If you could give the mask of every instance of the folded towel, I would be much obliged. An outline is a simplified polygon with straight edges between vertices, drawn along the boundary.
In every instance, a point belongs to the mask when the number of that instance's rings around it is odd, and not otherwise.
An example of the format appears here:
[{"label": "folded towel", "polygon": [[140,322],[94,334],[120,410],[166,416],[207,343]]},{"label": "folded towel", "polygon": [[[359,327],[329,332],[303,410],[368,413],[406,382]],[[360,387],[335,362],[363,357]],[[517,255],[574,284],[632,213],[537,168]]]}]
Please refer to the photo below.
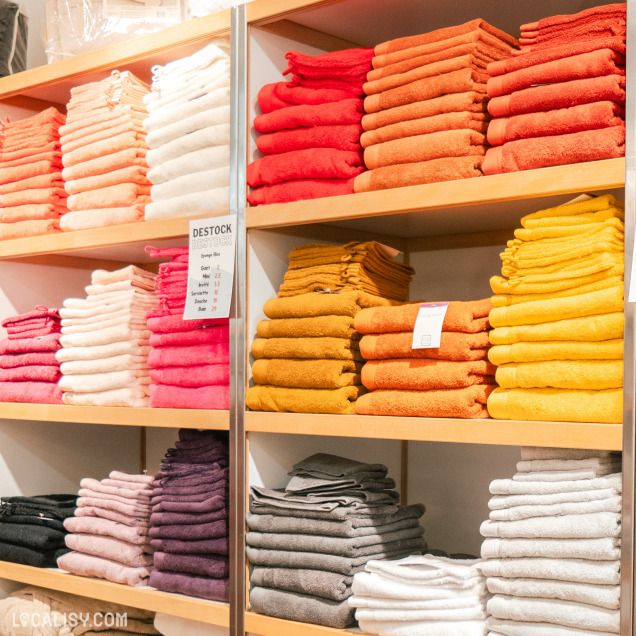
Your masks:
[{"label": "folded towel", "polygon": [[0,355],[0,368],[5,370],[18,367],[27,366],[59,366],[59,365],[54,352],[28,352],[30,353],[18,354],[10,354]]},{"label": "folded towel", "polygon": [[206,409],[225,410],[229,409],[229,385],[223,385],[207,386],[191,388],[193,387],[174,386],[161,384],[150,384],[150,406],[156,408],[183,408]]},{"label": "folded towel", "polygon": [[74,211],[96,209],[129,207],[139,203],[146,203],[150,202],[150,185],[147,183],[143,185],[135,183],[120,183],[120,184],[79,193],[68,197],[67,203],[69,210]]},{"label": "folded towel", "polygon": [[607,632],[592,631],[588,629],[580,630],[562,626],[552,623],[522,622],[507,620],[502,620],[491,617],[488,617],[487,624],[489,630],[488,634],[508,636],[606,636]]},{"label": "folded towel", "polygon": [[362,361],[358,348],[358,343],[355,339],[333,338],[269,338],[265,339],[257,338],[252,341],[251,349],[252,355],[256,358],[280,358],[348,360]]},{"label": "folded towel", "polygon": [[0,208],[0,223],[13,223],[32,220],[45,220],[52,219],[56,220],[67,213],[67,209],[65,205],[48,204],[30,204],[17,206],[13,206],[6,208]]},{"label": "folded towel", "polygon": [[0,382],[21,382],[25,381],[32,382],[57,382],[61,375],[59,367],[42,365],[31,365],[8,368],[0,368]]},{"label": "folded towel", "polygon": [[574,492],[612,488],[620,490],[622,486],[621,474],[619,473],[606,477],[567,481],[559,481],[559,483],[541,482],[527,483],[512,479],[495,480],[490,483],[490,490],[491,494],[513,495],[542,494],[542,495],[569,492]]},{"label": "folded towel", "polygon": [[489,559],[484,561],[482,565],[483,574],[487,577],[501,577],[514,579],[525,578],[554,580],[607,585],[616,585],[620,582],[619,561],[588,561],[579,559],[543,558],[533,558],[511,559]]},{"label": "folded towel", "polygon": [[132,568],[152,566],[152,555],[145,552],[144,546],[131,544],[124,541],[107,536],[98,536],[90,534],[78,534],[73,533],[65,535],[66,546],[80,553],[106,559]]},{"label": "folded towel", "polygon": [[605,537],[592,539],[509,539],[487,538],[482,542],[481,555],[484,559],[550,558],[557,559],[583,559],[593,561],[615,561],[620,559],[620,539]]},{"label": "folded towel", "polygon": [[62,171],[62,176],[65,181],[70,181],[93,177],[99,177],[110,172],[133,166],[147,167],[146,156],[147,148],[126,148],[117,152],[98,157],[88,161],[82,162],[70,167],[65,167]]},{"label": "folded towel", "polygon": [[146,176],[148,172],[148,167],[137,165],[133,165],[116,169],[102,175],[91,176],[73,180],[66,182],[64,187],[69,195],[77,194],[87,191],[125,183],[134,183],[140,185],[150,185]]},{"label": "folded towel", "polygon": [[220,126],[212,126],[195,131],[189,134],[175,139],[157,148],[152,149],[147,151],[146,160],[151,169],[159,169],[162,164],[166,162],[179,160],[188,155],[206,149],[210,150],[214,146],[224,147],[228,145],[228,138],[226,125]]},{"label": "folded towel", "polygon": [[7,240],[60,232],[59,223],[58,219],[47,219],[45,220],[29,220],[6,223],[0,223],[0,240]]},{"label": "folded towel", "polygon": [[165,144],[187,135],[193,132],[214,126],[218,127],[218,132],[229,141],[230,106],[228,105],[219,106],[210,110],[205,110],[196,114],[177,119],[172,123],[153,130],[147,136],[147,143],[150,148],[157,148]]},{"label": "folded towel", "polygon": [[336,389],[316,389],[290,388],[266,385],[256,385],[249,388],[246,395],[246,404],[251,410],[285,412],[310,413],[337,413],[350,414],[354,413],[354,403],[364,391],[362,386],[347,386]]},{"label": "folded towel", "polygon": [[145,209],[145,220],[156,219],[182,217],[214,212],[221,210],[227,209],[229,205],[229,188],[225,186],[214,188],[201,192],[189,193],[162,201],[150,203]]},{"label": "folded towel", "polygon": [[149,569],[145,567],[130,567],[102,558],[75,552],[71,552],[58,558],[57,564],[60,569],[77,575],[105,579],[115,583],[134,586],[145,585],[150,575]]},{"label": "folded towel", "polygon": [[357,151],[361,147],[359,142],[362,129],[359,124],[333,124],[335,125],[313,126],[309,128],[301,128],[293,130],[286,130],[260,135],[256,141],[258,149],[265,154],[283,153],[291,151],[315,148],[330,148],[348,151]]},{"label": "folded towel", "polygon": [[[344,360],[314,359],[301,360],[293,359],[257,359],[252,366],[252,375],[255,383],[294,388],[319,389],[336,389],[341,387],[361,384],[360,372],[362,365],[358,362]],[[191,373],[192,369],[188,368],[187,373]]]},{"label": "folded towel", "polygon": [[166,346],[152,350],[148,357],[148,365],[153,368],[160,367],[180,367],[190,365],[229,364],[229,343],[225,342],[212,342],[203,344],[184,346]]},{"label": "folded towel", "polygon": [[355,89],[344,89],[330,88],[314,89],[296,85],[292,83],[280,81],[276,83],[264,85],[259,91],[257,98],[261,111],[266,114],[283,108],[301,105],[319,105],[351,99],[359,99],[360,95]]},{"label": "folded towel", "polygon": [[500,345],[492,347],[488,353],[489,360],[494,364],[499,365],[510,363],[519,363],[544,361],[587,360],[621,360],[623,356],[623,339],[613,339],[596,342],[574,342],[570,341],[556,342],[535,342],[531,343],[521,342],[508,345]]},{"label": "folded towel", "polygon": [[229,165],[229,158],[230,154],[229,145],[219,145],[200,149],[192,152],[188,152],[178,157],[161,162],[156,165],[148,171],[147,177],[151,183],[156,184],[164,183],[192,173],[194,166],[205,167],[209,169],[217,168]]},{"label": "folded towel", "polygon": [[56,352],[60,347],[59,341],[61,337],[61,333],[53,333],[42,337],[36,338],[27,338],[13,339],[5,338],[0,341],[0,355],[15,354],[37,353],[42,352]]},{"label": "folded towel", "polygon": [[165,367],[150,370],[150,378],[153,383],[158,384],[163,384],[182,387],[201,387],[215,385],[229,385],[229,364],[214,364],[212,365],[203,365],[176,367]]},{"label": "folded towel", "polygon": [[144,136],[134,132],[127,132],[104,140],[95,142],[63,155],[62,162],[64,167],[71,167],[83,162],[91,160],[123,150],[131,148],[147,148]]},{"label": "folded towel", "polygon": [[620,454],[616,451],[560,448],[547,448],[527,446],[521,447],[521,456],[522,460],[581,460],[593,458],[615,458]]},{"label": "folded towel", "polygon": [[112,537],[126,542],[130,544],[143,545],[149,542],[147,528],[140,526],[128,526],[111,520],[94,517],[70,517],[64,521],[64,526],[67,531],[71,533],[80,533],[92,535]]},{"label": "folded towel", "polygon": [[340,602],[350,597],[352,577],[349,577],[335,573],[316,570],[281,568],[269,568],[255,567],[251,573],[250,580],[252,587],[265,587],[314,596]]},{"label": "folded towel", "polygon": [[205,170],[184,175],[175,179],[157,185],[153,185],[151,189],[152,200],[156,202],[178,197],[184,192],[191,194],[225,187],[229,187],[230,177],[230,173],[229,166],[222,166],[209,170]]},{"label": "folded towel", "polygon": [[369,634],[382,634],[388,636],[487,636],[485,620],[481,619],[470,621],[416,621],[412,622],[398,621],[375,621],[362,619],[359,623],[360,629]]},{"label": "folded towel", "polygon": [[146,407],[149,403],[147,388],[122,388],[104,391],[80,393],[69,392],[63,393],[63,400],[65,404],[84,406],[117,406]]},{"label": "folded towel", "polygon": [[615,496],[581,502],[561,503],[546,505],[536,504],[515,506],[498,510],[491,510],[489,517],[494,521],[512,521],[526,518],[559,515],[568,515],[585,514],[599,512],[620,512],[621,504],[621,497],[616,495]]},{"label": "folded towel", "polygon": [[206,576],[198,576],[186,573],[168,572],[153,570],[148,581],[149,585],[163,591],[183,594],[215,601],[227,601],[229,597],[229,583],[228,579],[213,579]]},{"label": "folded towel", "polygon": [[52,404],[62,404],[62,392],[56,382],[40,381],[21,381],[19,382],[0,382],[0,402],[10,402]]},{"label": "folded towel", "polygon": [[354,328],[353,318],[348,316],[335,316],[317,316],[309,318],[292,318],[269,320],[262,320],[257,323],[257,333],[260,338],[316,337],[328,337],[352,339],[361,337]]}]

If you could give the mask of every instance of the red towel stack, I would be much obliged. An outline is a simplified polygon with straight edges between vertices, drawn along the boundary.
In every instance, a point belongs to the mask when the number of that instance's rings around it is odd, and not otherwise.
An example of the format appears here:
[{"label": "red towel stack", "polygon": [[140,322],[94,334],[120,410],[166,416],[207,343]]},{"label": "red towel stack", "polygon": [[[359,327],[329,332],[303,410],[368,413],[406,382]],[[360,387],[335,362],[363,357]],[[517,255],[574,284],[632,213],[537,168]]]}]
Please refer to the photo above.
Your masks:
[{"label": "red towel stack", "polygon": [[65,120],[65,116],[52,107],[35,116],[15,122],[1,124],[0,139],[0,239],[9,239],[38,235],[60,231],[60,216],[66,212],[66,194],[61,173],[62,168],[59,129]]},{"label": "red towel stack", "polygon": [[149,115],[141,98],[150,92],[150,87],[129,72],[114,71],[104,80],[83,85],[72,89],[66,125],[60,130],[63,156],[64,175],[70,213],[63,217],[61,224],[62,230],[78,230],[133,222],[143,220],[145,204],[150,202],[150,182],[146,176],[149,169],[146,159],[146,133],[141,122]]},{"label": "red towel stack", "polygon": [[488,129],[488,141],[494,148],[488,150],[482,168],[486,175],[612,158],[624,156],[625,130],[624,116],[625,92],[626,4],[613,4],[585,10],[577,14],[553,16],[521,27],[522,52],[514,58],[489,64],[488,69],[491,78],[488,82],[489,110],[493,117]]},{"label": "red towel stack", "polygon": [[364,105],[367,114],[361,122],[365,131],[361,141],[365,148],[364,161],[369,170],[356,178],[354,186],[357,192],[392,188],[480,176],[486,145],[486,132],[489,119],[486,108],[487,65],[491,62],[510,58],[517,47],[517,40],[479,18],[466,23],[418,35],[385,42],[375,47],[374,68],[369,74],[364,89],[367,96]]},{"label": "red towel stack", "polygon": [[363,114],[363,85],[371,65],[374,49],[352,49],[313,56],[305,55],[292,51],[285,55],[290,65],[284,74],[292,73],[292,81],[266,85],[259,91],[258,100],[263,114],[254,118],[254,128],[261,134],[257,140],[257,147],[266,156],[253,162],[247,168],[247,183],[255,189],[247,196],[250,204],[255,205],[309,199],[353,193],[353,178],[364,170],[360,137],[362,130],[360,124]]},{"label": "red towel stack", "polygon": [[393,307],[377,307],[364,309],[355,316],[354,326],[363,336],[360,342],[360,353],[368,361],[362,369],[362,383],[370,392],[360,397],[355,405],[356,414],[377,415],[470,418],[488,418],[486,406],[488,396],[496,387],[494,375],[496,367],[488,361],[490,298],[478,301],[449,303],[443,323],[439,348],[412,349],[413,331],[420,307],[420,303]]},{"label": "red towel stack", "polygon": [[155,284],[159,307],[148,314],[148,327],[152,333],[149,344],[152,348],[147,362],[151,368],[150,407],[162,408],[229,409],[229,319],[182,320],[186,296],[189,249],[185,248],[147,249],[151,256],[159,258],[171,258],[170,262],[161,263]]},{"label": "red towel stack", "polygon": [[59,364],[54,353],[60,348],[60,317],[57,310],[39,306],[33,311],[3,320],[1,324],[6,330],[8,337],[0,341],[0,402],[14,402],[62,404],[62,393],[57,384],[60,374]]}]

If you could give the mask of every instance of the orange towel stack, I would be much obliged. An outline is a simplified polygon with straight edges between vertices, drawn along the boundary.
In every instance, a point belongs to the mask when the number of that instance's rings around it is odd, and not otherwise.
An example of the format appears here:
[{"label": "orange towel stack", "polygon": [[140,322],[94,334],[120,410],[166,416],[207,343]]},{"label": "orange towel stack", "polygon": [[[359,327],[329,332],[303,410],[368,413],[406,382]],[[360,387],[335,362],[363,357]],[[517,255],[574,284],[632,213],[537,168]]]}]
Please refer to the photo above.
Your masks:
[{"label": "orange towel stack", "polygon": [[107,79],[73,88],[71,92],[66,125],[60,129],[64,168],[63,173],[70,212],[61,219],[62,230],[76,230],[143,221],[145,205],[150,202],[150,183],[146,176],[149,169],[146,159],[146,133],[142,125],[143,119],[149,115],[141,98],[149,93],[150,88],[129,72],[113,71]]},{"label": "orange towel stack", "polygon": [[54,108],[50,108],[35,116],[15,122],[1,124],[0,137],[0,239],[20,238],[60,231],[60,216],[66,212],[66,194],[61,173],[62,166],[61,159],[59,129],[66,118]]},{"label": "orange towel stack", "polygon": [[487,67],[490,62],[505,60],[511,57],[517,46],[516,39],[478,19],[461,25],[437,30],[426,34],[389,41],[375,47],[374,68],[368,75],[364,90],[367,95],[363,106],[368,114],[361,120],[365,132],[361,139],[366,167],[371,170],[355,177],[355,192],[361,192],[480,176],[485,149],[488,123],[486,85],[488,78]]},{"label": "orange towel stack", "polygon": [[619,157],[624,155],[625,131],[624,115],[625,91],[626,4],[612,4],[586,10],[573,15],[559,15],[521,26],[521,53],[510,59],[492,62],[488,67],[488,108],[493,118],[488,129],[488,142],[495,147],[488,150],[482,168],[486,175]]},{"label": "orange towel stack", "polygon": [[488,361],[490,299],[468,302],[450,302],[444,319],[440,347],[432,349],[412,349],[413,331],[420,307],[420,303],[391,307],[376,307],[362,310],[354,318],[354,328],[363,335],[360,343],[360,353],[367,362],[362,369],[362,383],[370,392],[357,399],[355,410],[356,414],[372,415],[477,418],[488,418],[486,406],[488,396],[495,388],[495,366]]}]

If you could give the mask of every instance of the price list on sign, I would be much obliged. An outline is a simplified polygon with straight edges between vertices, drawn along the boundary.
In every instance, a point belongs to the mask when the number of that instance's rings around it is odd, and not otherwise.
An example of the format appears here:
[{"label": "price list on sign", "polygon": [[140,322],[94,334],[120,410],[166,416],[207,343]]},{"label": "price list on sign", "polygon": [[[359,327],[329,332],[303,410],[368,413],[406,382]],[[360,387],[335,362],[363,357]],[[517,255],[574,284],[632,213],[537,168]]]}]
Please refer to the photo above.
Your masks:
[{"label": "price list on sign", "polygon": [[183,316],[185,320],[229,317],[234,271],[236,243],[236,216],[227,216],[208,219],[190,220],[188,278],[186,302]]}]

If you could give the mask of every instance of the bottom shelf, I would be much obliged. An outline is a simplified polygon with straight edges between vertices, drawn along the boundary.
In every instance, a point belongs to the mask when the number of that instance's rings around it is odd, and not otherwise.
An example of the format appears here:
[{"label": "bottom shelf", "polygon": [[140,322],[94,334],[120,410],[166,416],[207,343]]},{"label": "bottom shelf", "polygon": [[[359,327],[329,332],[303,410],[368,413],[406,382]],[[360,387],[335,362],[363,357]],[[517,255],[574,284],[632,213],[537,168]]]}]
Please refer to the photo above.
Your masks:
[{"label": "bottom shelf", "polygon": [[337,635],[344,636],[352,634],[362,635],[367,634],[358,628],[344,630],[331,628],[318,625],[286,620],[263,615],[248,611],[245,615],[245,629],[246,633],[251,633],[263,636],[300,636],[333,636]]},{"label": "bottom shelf", "polygon": [[147,587],[132,587],[101,580],[76,576],[57,569],[45,569],[0,561],[0,578],[63,592],[129,606],[154,612],[158,612],[224,627],[229,627],[229,604],[211,601],[183,595],[163,592]]}]

